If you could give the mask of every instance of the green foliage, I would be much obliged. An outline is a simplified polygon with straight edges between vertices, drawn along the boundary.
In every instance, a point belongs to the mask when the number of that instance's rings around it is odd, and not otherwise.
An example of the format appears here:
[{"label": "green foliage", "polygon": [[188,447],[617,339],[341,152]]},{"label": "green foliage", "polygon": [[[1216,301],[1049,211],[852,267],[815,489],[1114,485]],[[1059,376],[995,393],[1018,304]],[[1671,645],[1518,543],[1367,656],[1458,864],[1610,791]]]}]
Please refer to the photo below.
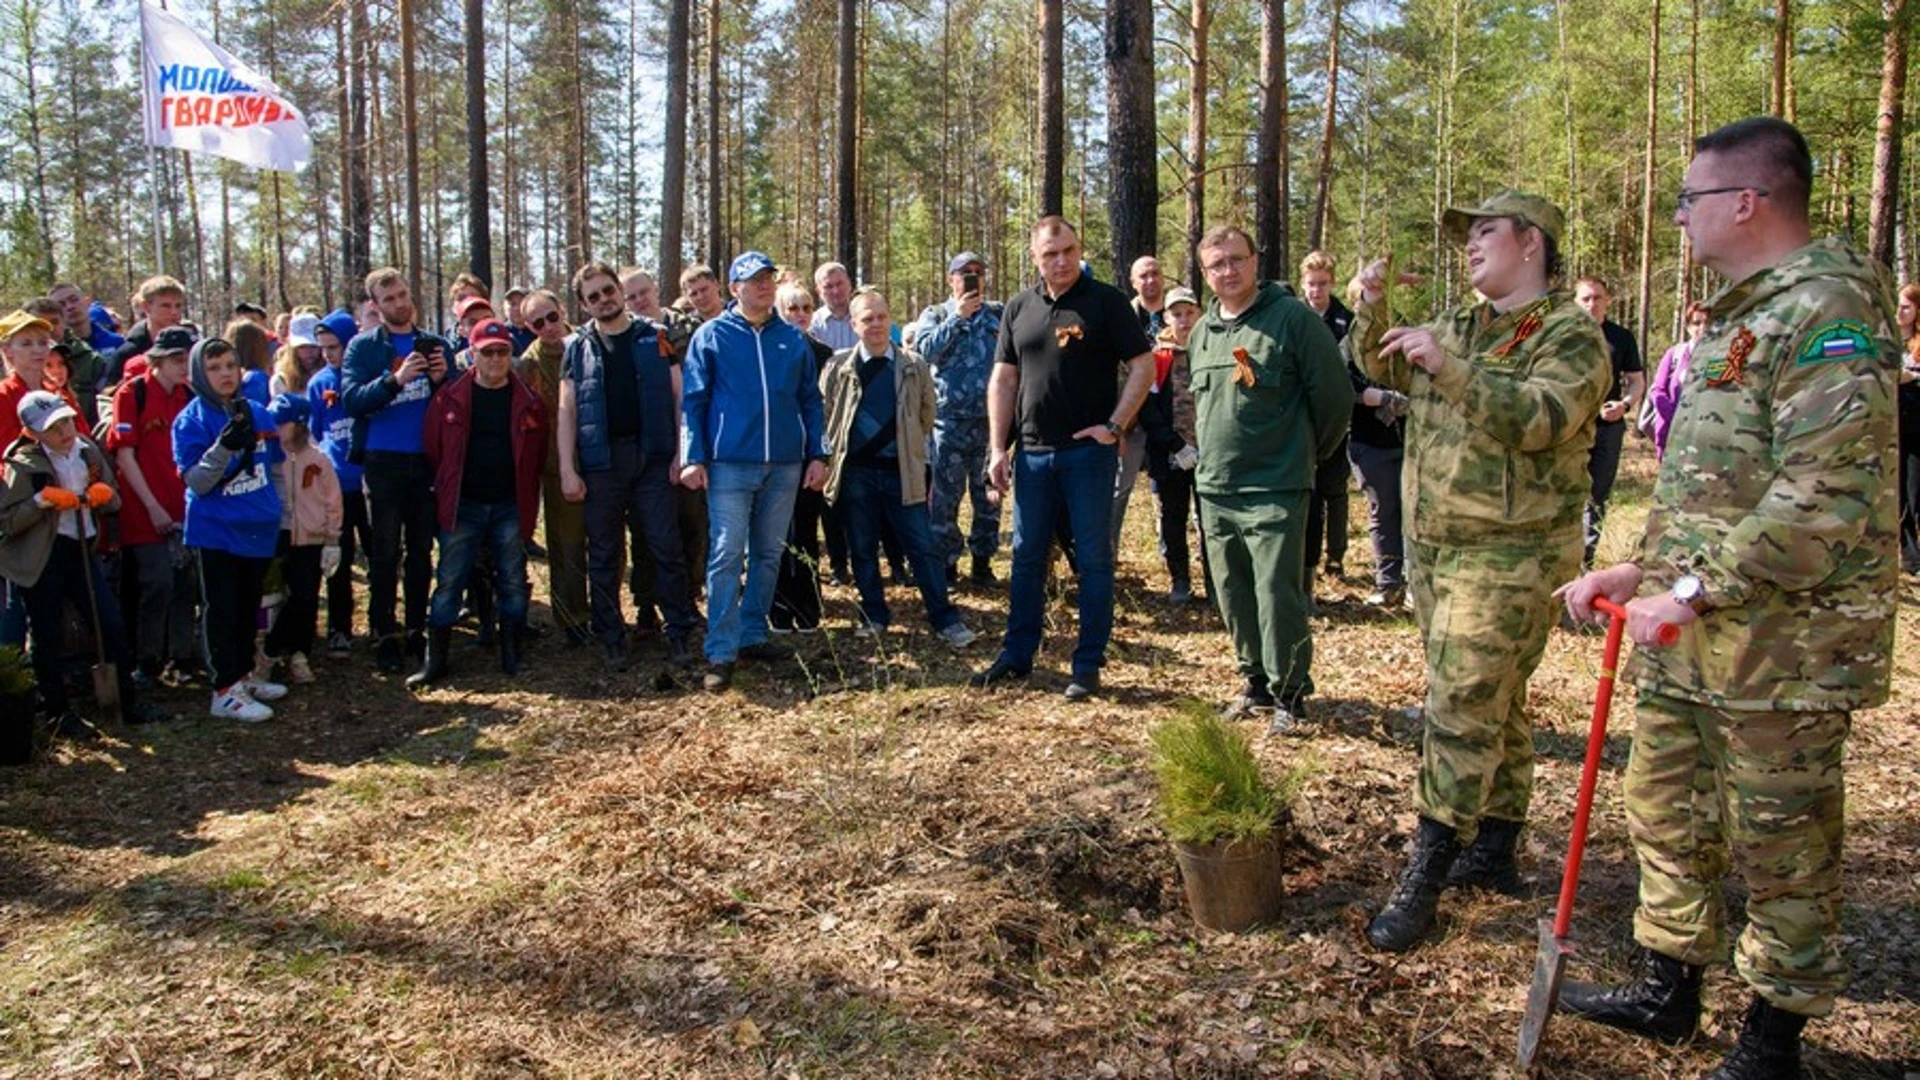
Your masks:
[{"label": "green foliage", "polygon": [[1285,809],[1297,795],[1304,778],[1304,769],[1295,768],[1277,782],[1267,780],[1244,731],[1220,718],[1212,708],[1198,701],[1184,704],[1177,716],[1153,727],[1149,733],[1154,752],[1153,767],[1160,784],[1160,812],[1169,835],[1174,841],[1198,844],[1255,839],[1269,835]]},{"label": "green foliage", "polygon": [[0,698],[12,698],[30,694],[34,691],[37,685],[32,667],[23,648],[11,645],[0,645]]}]

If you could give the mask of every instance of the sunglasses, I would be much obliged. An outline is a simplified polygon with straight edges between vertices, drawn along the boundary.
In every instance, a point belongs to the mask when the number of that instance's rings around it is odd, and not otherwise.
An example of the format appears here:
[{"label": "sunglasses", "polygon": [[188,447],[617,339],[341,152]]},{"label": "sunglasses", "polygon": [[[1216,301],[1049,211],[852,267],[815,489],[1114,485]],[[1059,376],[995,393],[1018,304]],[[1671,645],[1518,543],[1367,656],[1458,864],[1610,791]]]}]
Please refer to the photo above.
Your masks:
[{"label": "sunglasses", "polygon": [[619,289],[617,285],[610,285],[602,289],[596,290],[583,296],[584,301],[590,303],[596,302],[604,298],[615,297],[619,296]]},{"label": "sunglasses", "polygon": [[530,328],[536,331],[541,329],[545,326],[560,319],[560,313],[556,311],[550,311],[544,315],[531,319],[528,324]]}]

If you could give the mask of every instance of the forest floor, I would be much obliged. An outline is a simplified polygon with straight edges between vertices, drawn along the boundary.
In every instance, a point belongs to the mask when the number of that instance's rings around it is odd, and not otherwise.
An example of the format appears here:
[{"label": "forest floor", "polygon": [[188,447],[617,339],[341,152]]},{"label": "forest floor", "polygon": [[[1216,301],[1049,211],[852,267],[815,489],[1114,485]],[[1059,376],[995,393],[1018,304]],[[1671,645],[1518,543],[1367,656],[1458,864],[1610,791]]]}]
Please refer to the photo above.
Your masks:
[{"label": "forest floor", "polygon": [[[1168,604],[1143,489],[1130,514],[1107,695],[1084,705],[1063,702],[1069,635],[1051,636],[1029,686],[970,690],[964,676],[990,658],[1002,624],[1003,592],[958,593],[981,642],[957,656],[921,630],[877,647],[850,634],[851,590],[831,589],[829,631],[799,639],[803,663],[745,668],[725,695],[660,688],[657,641],[624,676],[546,636],[525,676],[508,681],[462,630],[451,682],[417,699],[374,671],[364,647],[288,698],[275,721],[250,728],[203,719],[201,695],[170,699],[190,720],[129,732],[0,775],[0,1078],[323,1076],[498,1077],[1509,1077],[1545,898],[1523,901],[1448,894],[1438,939],[1402,957],[1371,951],[1359,931],[1400,870],[1411,813],[1423,671],[1413,620],[1367,610],[1371,560],[1357,494],[1346,578],[1320,585],[1313,733],[1254,741],[1266,765],[1312,767],[1295,819],[1281,924],[1243,937],[1200,931],[1188,916],[1174,858],[1155,821],[1146,729],[1190,699],[1221,702],[1236,688],[1227,642],[1211,610]],[[1808,1073],[1815,1078],[1920,1077],[1920,642],[1913,584],[1906,582],[1893,702],[1855,718],[1850,755],[1844,951],[1854,977],[1833,1018],[1809,1027]],[[1564,851],[1602,646],[1597,634],[1555,631],[1533,689],[1538,751],[1533,823],[1522,844],[1528,873],[1555,882]],[[1625,974],[1636,879],[1618,791],[1634,711],[1627,690],[1614,710],[1575,923],[1574,977]],[[1711,970],[1704,1031],[1691,1045],[1668,1049],[1562,1018],[1549,1029],[1540,1075],[1589,1078],[1700,1077],[1725,1053],[1748,995],[1726,965]],[[1634,441],[1606,541],[1616,551],[1644,517],[1652,456]],[[919,611],[917,596],[895,589],[899,626]],[[1052,627],[1071,631],[1071,605],[1056,599]],[[1737,927],[1743,892],[1734,883],[1726,906]]]}]

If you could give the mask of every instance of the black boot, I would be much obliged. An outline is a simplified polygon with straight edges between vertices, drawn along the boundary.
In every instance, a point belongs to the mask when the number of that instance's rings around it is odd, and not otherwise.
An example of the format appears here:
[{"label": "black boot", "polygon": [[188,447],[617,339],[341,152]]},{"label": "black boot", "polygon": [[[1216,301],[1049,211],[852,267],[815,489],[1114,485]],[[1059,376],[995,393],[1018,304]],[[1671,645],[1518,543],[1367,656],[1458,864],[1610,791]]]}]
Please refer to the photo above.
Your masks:
[{"label": "black boot", "polygon": [[1801,1080],[1800,1060],[1801,1032],[1808,1018],[1776,1007],[1756,994],[1747,1010],[1739,1038],[1733,1050],[1707,1080]]},{"label": "black boot", "polygon": [[1455,829],[1422,816],[1419,821],[1414,849],[1396,887],[1382,911],[1368,923],[1367,937],[1375,947],[1387,951],[1404,952],[1416,945],[1434,924],[1438,899],[1459,849]]},{"label": "black boot", "polygon": [[503,673],[510,676],[516,675],[520,672],[522,660],[521,653],[525,630],[524,625],[503,619],[500,624],[499,639],[499,648],[500,666]]},{"label": "black boot", "polygon": [[1453,866],[1447,878],[1447,886],[1483,889],[1509,896],[1520,896],[1523,890],[1514,855],[1523,822],[1492,818],[1482,818],[1474,841]]},{"label": "black boot", "polygon": [[420,689],[445,677],[448,672],[448,666],[451,637],[451,629],[430,629],[425,644],[423,664],[419,671],[407,678],[406,684],[409,690]]},{"label": "black boot", "polygon": [[1612,988],[1572,981],[1563,984],[1558,1000],[1557,1010],[1673,1045],[1691,1039],[1697,1028],[1700,1010],[1703,967],[1685,963],[1651,950],[1643,950],[1639,963],[1642,973],[1637,982]]}]

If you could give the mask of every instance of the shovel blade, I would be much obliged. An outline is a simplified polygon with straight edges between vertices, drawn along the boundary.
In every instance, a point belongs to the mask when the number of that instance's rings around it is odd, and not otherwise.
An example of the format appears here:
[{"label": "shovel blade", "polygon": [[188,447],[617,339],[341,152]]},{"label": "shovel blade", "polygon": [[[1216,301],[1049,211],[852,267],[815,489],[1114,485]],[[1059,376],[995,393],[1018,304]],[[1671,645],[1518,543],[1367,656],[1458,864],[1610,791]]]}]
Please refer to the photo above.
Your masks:
[{"label": "shovel blade", "polygon": [[114,721],[119,721],[121,707],[117,666],[112,664],[94,664],[91,669],[92,680],[95,700],[104,718]]},{"label": "shovel blade", "polygon": [[1532,1068],[1544,1039],[1546,1028],[1557,1002],[1568,957],[1574,948],[1567,939],[1554,935],[1552,918],[1542,918],[1539,922],[1539,941],[1533,975],[1518,1041],[1518,1064],[1523,1071]]}]

